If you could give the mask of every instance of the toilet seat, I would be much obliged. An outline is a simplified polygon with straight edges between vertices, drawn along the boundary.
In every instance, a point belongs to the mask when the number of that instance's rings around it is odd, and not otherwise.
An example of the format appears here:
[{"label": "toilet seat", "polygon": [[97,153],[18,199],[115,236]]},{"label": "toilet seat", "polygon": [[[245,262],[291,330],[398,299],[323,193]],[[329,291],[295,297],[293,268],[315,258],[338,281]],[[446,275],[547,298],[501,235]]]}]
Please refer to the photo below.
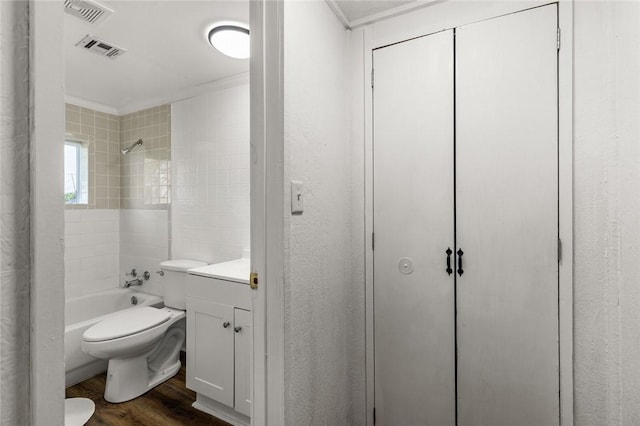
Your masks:
[{"label": "toilet seat", "polygon": [[[83,335],[81,346],[84,352],[96,358],[105,359],[124,358],[138,356],[152,349],[160,340],[165,333],[172,325],[186,317],[185,311],[170,308],[136,307],[128,310],[115,313],[86,330]],[[122,337],[112,337],[119,335]]]},{"label": "toilet seat", "polygon": [[171,318],[171,313],[166,310],[159,309],[151,307],[141,307],[115,313],[86,330],[83,336],[83,340],[87,342],[103,342],[129,336],[146,331],[167,321]]}]

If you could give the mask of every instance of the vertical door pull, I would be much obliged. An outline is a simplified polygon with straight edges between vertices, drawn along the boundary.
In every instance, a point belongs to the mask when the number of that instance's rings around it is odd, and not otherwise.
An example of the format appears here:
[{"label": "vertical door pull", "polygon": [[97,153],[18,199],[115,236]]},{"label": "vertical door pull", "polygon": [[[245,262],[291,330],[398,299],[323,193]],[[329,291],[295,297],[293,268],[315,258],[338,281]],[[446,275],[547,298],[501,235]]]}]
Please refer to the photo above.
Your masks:
[{"label": "vertical door pull", "polygon": [[447,275],[451,275],[453,271],[451,267],[451,254],[453,253],[451,249],[449,247],[446,251],[447,257],[447,262],[446,260],[447,265],[446,272],[449,274]]},{"label": "vertical door pull", "polygon": [[457,252],[458,257],[458,261],[457,263],[458,267],[457,271],[460,277],[464,273],[463,268],[462,257],[464,253],[460,248]]}]

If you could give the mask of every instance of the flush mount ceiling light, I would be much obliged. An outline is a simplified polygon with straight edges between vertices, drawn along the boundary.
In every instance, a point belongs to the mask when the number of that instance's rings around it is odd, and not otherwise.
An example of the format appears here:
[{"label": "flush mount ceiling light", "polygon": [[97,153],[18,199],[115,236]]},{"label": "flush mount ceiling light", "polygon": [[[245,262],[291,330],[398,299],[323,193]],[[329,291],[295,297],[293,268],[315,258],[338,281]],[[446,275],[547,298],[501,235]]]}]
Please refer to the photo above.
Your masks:
[{"label": "flush mount ceiling light", "polygon": [[208,31],[207,38],[212,46],[222,53],[230,57],[238,59],[247,59],[250,55],[250,43],[249,28],[236,23],[219,23],[214,26]]}]

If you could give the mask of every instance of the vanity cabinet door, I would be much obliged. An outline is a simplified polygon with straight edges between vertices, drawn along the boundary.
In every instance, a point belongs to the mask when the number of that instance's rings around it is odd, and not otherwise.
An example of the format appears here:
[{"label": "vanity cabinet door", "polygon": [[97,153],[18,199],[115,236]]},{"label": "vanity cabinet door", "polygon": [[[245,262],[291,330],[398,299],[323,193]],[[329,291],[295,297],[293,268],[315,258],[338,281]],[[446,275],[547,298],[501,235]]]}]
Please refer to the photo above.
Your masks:
[{"label": "vanity cabinet door", "polygon": [[234,410],[247,416],[250,416],[251,402],[250,370],[252,327],[251,326],[252,320],[250,311],[236,308],[235,312],[235,401]]},{"label": "vanity cabinet door", "polygon": [[187,298],[187,387],[199,393],[233,408],[234,400],[234,311],[232,306],[220,304],[198,299]]}]

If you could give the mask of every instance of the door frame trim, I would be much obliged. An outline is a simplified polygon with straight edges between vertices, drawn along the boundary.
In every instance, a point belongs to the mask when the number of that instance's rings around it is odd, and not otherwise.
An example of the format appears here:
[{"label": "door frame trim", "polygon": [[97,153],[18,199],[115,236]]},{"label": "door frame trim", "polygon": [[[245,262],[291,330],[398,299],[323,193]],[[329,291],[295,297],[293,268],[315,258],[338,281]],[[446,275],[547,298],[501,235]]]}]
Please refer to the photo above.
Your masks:
[{"label": "door frame trim", "polygon": [[284,344],[284,210],[284,168],[278,166],[283,164],[284,152],[284,0],[256,0],[250,2],[251,50],[250,76],[251,112],[251,271],[259,274],[258,290],[252,292],[253,332],[251,425],[256,426],[284,424],[285,417]]},{"label": "door frame trim", "polygon": [[558,6],[558,24],[561,29],[561,47],[558,53],[558,153],[559,181],[559,233],[562,243],[561,260],[559,266],[559,305],[560,391],[561,425],[574,425],[573,356],[573,196],[573,11],[574,5],[573,0],[560,0]]},{"label": "door frame trim", "polygon": [[[62,41],[64,14],[60,1],[29,0],[29,49],[30,119],[31,237],[30,306],[31,310],[29,400],[31,425],[62,424],[64,419],[64,291],[63,237],[64,233],[64,207],[62,200],[63,151],[51,142],[51,135],[59,135],[59,140],[64,141],[64,59]],[[283,257],[283,230],[283,214],[282,167],[266,168],[266,164],[281,164],[283,156],[283,96],[283,50],[283,0],[258,0],[251,2],[252,40],[256,41],[251,60],[251,137],[253,149],[252,172],[252,271],[261,273],[259,291],[253,292],[254,336],[257,342],[252,349],[252,425],[282,425],[284,420],[283,301],[282,291]],[[272,250],[267,259],[266,248]]]},{"label": "door frame trim", "polygon": [[[558,24],[561,29],[561,47],[558,53],[558,169],[559,236],[562,241],[562,255],[559,264],[559,345],[560,425],[574,425],[573,356],[573,18],[574,0],[560,0],[556,2],[541,2],[529,5],[503,3],[504,10],[497,13],[496,9],[469,14],[472,18],[449,18],[450,25],[432,30],[425,29],[419,35],[414,28],[408,32],[403,22],[410,22],[409,13],[386,21],[397,21],[396,30],[388,30],[395,25],[386,23],[386,31],[380,31],[378,38],[374,38],[375,24],[362,27],[364,64],[362,79],[364,98],[365,226],[365,319],[366,407],[366,424],[373,426],[374,390],[374,361],[373,262],[372,238],[373,228],[373,144],[373,100],[371,82],[372,58],[374,49],[438,31],[450,29],[482,20],[519,12],[538,6],[549,4],[558,4]],[[447,7],[447,4],[435,4],[410,14],[420,14],[438,7]]]}]

